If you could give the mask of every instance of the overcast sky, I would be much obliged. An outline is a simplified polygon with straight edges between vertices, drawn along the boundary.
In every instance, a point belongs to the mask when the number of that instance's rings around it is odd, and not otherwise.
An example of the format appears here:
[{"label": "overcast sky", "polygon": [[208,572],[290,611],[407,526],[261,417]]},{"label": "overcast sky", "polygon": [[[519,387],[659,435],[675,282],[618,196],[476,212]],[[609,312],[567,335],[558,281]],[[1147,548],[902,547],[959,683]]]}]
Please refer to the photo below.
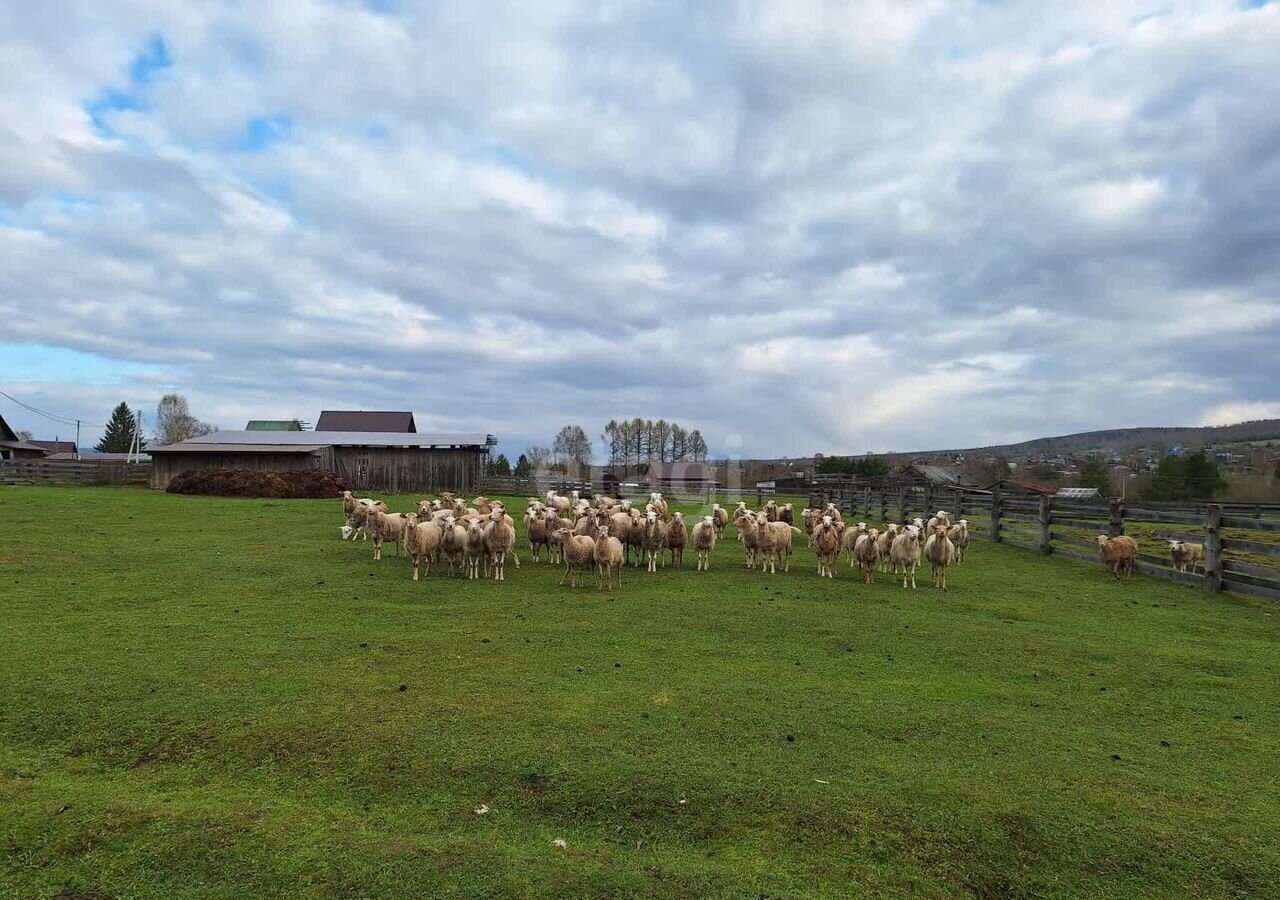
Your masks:
[{"label": "overcast sky", "polygon": [[[189,3],[0,1],[0,386],[34,406],[100,423],[120,399],[152,411],[161,392],[181,390],[199,416],[238,429],[251,417],[314,419],[321,408],[414,409],[421,430],[490,431],[515,452],[573,421],[595,436],[610,417],[665,417],[703,430],[712,452],[763,456],[976,445],[1105,427],[1215,423],[1280,413],[1280,5],[1234,2],[860,2],[856,3],[354,2]],[[0,414],[40,438],[68,432],[0,399]]]}]

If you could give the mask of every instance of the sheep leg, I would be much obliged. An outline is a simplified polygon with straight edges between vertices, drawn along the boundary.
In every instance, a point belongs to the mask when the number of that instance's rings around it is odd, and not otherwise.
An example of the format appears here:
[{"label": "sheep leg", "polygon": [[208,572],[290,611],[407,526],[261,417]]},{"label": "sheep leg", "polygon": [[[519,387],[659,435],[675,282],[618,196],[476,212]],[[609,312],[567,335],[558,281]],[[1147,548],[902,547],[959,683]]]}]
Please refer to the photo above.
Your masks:
[{"label": "sheep leg", "polygon": [[419,581],[419,554],[413,554],[413,581]]}]

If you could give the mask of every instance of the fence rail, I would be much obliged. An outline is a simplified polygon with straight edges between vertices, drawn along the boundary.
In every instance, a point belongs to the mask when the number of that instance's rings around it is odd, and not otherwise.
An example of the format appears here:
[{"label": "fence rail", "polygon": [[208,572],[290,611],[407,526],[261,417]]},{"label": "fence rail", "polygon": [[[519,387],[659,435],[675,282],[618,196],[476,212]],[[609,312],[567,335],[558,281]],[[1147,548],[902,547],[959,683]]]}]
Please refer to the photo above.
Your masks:
[{"label": "fence rail", "polygon": [[[950,512],[952,521],[970,517],[971,534],[1026,550],[1099,563],[1096,535],[1119,536],[1129,527],[1142,547],[1135,564],[1136,571],[1180,583],[1197,585],[1210,592],[1226,591],[1280,602],[1280,536],[1280,504],[1255,503],[1127,503],[1117,498],[1103,505],[1096,499],[1080,501],[1054,497],[1011,496],[956,487],[944,488],[899,484],[881,478],[872,483],[826,481],[817,484],[809,497],[811,507],[834,503],[845,514],[856,518],[908,521],[916,517],[927,519],[941,509]],[[1151,552],[1151,542],[1177,540],[1201,544],[1204,557],[1194,571],[1175,570],[1171,556]]]},{"label": "fence rail", "polygon": [[151,463],[109,463],[79,460],[37,460],[7,460],[0,463],[0,485],[68,484],[91,485],[109,485],[148,484],[151,470]]}]

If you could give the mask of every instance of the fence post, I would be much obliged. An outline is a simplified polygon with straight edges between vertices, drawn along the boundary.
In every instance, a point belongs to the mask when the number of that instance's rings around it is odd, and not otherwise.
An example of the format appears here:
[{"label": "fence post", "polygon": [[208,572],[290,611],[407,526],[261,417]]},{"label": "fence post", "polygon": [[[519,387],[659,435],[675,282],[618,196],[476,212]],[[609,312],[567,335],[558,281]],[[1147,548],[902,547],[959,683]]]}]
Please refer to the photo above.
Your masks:
[{"label": "fence post", "polygon": [[1051,521],[1052,499],[1051,495],[1041,495],[1039,499],[1040,549],[1042,553],[1047,555],[1052,552],[1051,535]]},{"label": "fence post", "polygon": [[1110,519],[1108,529],[1109,537],[1117,537],[1124,534],[1124,525],[1123,521],[1124,515],[1123,501],[1118,498],[1114,498],[1109,501]]},{"label": "fence post", "polygon": [[898,506],[900,519],[905,522],[908,520],[907,501],[907,488],[904,486],[899,489]]},{"label": "fence post", "polygon": [[990,540],[994,543],[999,543],[1001,540],[1000,527],[1000,521],[1002,509],[1001,491],[997,484],[992,490],[991,507],[991,513]]},{"label": "fence post", "polygon": [[1206,591],[1216,593],[1222,590],[1223,573],[1222,569],[1223,555],[1221,529],[1222,507],[1218,504],[1209,504],[1206,513],[1204,552],[1204,562],[1205,572],[1203,584]]}]

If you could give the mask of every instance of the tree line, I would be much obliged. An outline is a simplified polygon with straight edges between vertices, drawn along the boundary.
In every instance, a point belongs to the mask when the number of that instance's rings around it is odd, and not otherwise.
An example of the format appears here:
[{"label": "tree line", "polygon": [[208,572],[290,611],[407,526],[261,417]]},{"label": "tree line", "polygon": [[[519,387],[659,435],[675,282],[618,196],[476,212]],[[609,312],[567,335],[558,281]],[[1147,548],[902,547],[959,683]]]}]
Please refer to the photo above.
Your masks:
[{"label": "tree line", "polygon": [[705,461],[709,449],[699,429],[687,429],[678,423],[662,419],[656,420],[635,418],[621,421],[611,420],[604,428],[600,436],[606,450],[606,464],[610,466],[633,466],[651,462]]}]

